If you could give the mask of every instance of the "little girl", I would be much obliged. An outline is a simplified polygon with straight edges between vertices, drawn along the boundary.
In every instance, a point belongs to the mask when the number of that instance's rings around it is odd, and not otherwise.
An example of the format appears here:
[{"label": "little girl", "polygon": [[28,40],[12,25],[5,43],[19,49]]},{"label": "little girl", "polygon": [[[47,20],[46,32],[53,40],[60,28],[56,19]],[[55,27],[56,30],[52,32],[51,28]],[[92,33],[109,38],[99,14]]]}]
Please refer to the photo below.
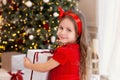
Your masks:
[{"label": "little girl", "polygon": [[60,17],[60,23],[58,27],[57,35],[59,39],[62,44],[61,46],[57,48],[54,52],[54,54],[51,59],[50,59],[45,63],[41,63],[35,64],[31,63],[31,61],[27,58],[24,59],[24,65],[25,67],[36,71],[43,72],[49,71],[49,80],[85,80],[87,75],[86,69],[87,71],[86,62],[87,51],[89,44],[88,37],[86,33],[86,27],[84,23],[83,17],[81,13],[79,14],[77,14],[71,11],[65,12],[61,9],[63,8],[59,8],[60,12],[59,19]]}]

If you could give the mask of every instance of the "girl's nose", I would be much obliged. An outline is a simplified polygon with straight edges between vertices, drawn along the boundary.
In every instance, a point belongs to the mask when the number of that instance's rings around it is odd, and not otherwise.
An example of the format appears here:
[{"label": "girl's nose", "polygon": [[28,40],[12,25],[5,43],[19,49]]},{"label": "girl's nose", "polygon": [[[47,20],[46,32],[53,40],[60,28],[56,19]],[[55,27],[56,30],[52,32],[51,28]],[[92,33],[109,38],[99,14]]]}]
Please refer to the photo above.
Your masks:
[{"label": "girl's nose", "polygon": [[66,34],[66,32],[64,28],[61,32],[61,34]]}]

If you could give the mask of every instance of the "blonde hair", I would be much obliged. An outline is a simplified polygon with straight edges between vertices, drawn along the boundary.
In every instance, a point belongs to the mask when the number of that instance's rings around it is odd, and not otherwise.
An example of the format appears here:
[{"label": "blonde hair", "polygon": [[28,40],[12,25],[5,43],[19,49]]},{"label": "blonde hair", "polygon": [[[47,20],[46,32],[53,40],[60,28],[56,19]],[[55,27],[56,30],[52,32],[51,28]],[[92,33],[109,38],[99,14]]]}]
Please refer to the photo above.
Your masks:
[{"label": "blonde hair", "polygon": [[80,68],[81,80],[87,80],[89,75],[88,73],[90,73],[88,71],[90,70],[87,70],[91,68],[89,68],[90,66],[90,61],[89,63],[90,59],[90,56],[92,52],[92,44],[90,34],[89,35],[88,30],[85,16],[82,12],[79,12],[79,16],[82,22],[82,33],[80,39],[80,43],[81,55],[81,59],[80,66],[81,64]]},{"label": "blonde hair", "polygon": [[[92,52],[92,45],[90,35],[88,32],[86,21],[85,15],[81,12],[76,12],[74,11],[75,14],[78,15],[78,16],[82,22],[82,31],[81,35],[79,35],[77,42],[79,43],[80,47],[80,53],[81,51],[80,58],[80,80],[87,80],[89,77],[89,73],[88,75],[89,71],[88,73],[89,70],[87,70],[91,68],[89,68],[90,66],[89,67],[90,63],[89,60],[90,62],[90,56]],[[78,33],[78,28],[77,30],[78,27],[74,19],[70,16],[66,15],[63,19],[65,18],[69,18],[73,23],[75,27],[76,32],[76,36]]]}]

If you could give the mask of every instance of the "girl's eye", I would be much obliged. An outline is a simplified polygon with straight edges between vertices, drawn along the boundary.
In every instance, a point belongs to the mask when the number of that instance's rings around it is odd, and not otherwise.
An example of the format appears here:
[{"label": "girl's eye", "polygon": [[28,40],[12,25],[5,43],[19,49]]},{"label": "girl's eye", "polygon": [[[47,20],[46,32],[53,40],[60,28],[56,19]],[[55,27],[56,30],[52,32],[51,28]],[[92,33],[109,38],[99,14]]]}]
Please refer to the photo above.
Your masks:
[{"label": "girl's eye", "polygon": [[60,26],[59,29],[62,30],[63,30],[63,27]]},{"label": "girl's eye", "polygon": [[71,32],[71,29],[67,29],[68,32]]}]

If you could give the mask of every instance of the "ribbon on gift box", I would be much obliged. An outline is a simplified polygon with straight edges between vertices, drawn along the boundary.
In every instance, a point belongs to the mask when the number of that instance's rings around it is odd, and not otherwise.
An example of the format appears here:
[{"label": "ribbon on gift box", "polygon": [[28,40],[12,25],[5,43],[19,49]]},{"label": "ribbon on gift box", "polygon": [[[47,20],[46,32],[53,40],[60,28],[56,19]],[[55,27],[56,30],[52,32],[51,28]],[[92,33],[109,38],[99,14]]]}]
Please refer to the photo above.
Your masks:
[{"label": "ribbon on gift box", "polygon": [[[54,51],[55,50],[51,50],[49,51],[45,51],[39,52],[35,52],[33,60],[33,64],[35,63],[35,59],[37,63],[38,59],[38,54],[41,53],[53,53]],[[33,69],[31,72],[30,80],[32,80],[33,74]]]},{"label": "ribbon on gift box", "polygon": [[10,80],[23,80],[22,74],[23,74],[20,69],[19,71],[18,69],[17,73],[7,72],[12,76]]}]

